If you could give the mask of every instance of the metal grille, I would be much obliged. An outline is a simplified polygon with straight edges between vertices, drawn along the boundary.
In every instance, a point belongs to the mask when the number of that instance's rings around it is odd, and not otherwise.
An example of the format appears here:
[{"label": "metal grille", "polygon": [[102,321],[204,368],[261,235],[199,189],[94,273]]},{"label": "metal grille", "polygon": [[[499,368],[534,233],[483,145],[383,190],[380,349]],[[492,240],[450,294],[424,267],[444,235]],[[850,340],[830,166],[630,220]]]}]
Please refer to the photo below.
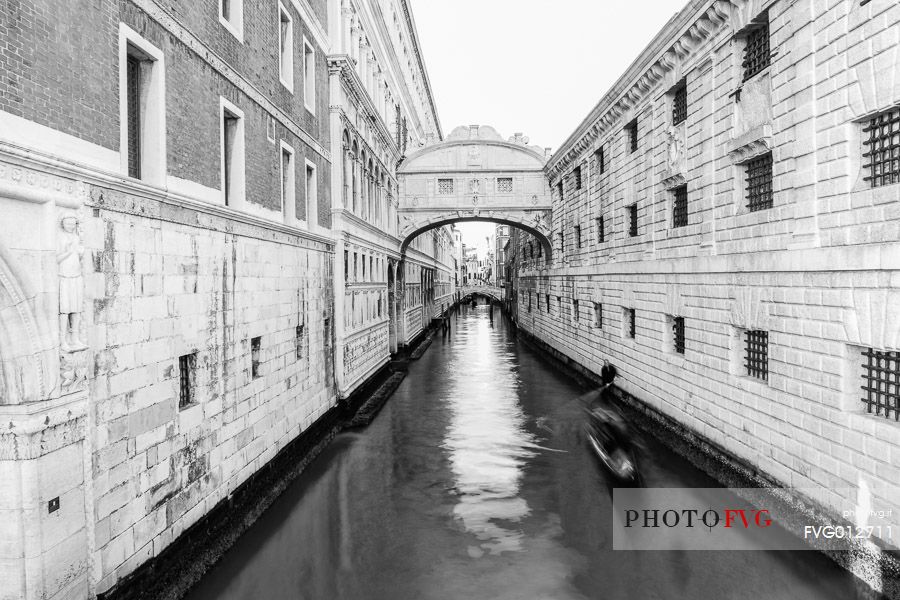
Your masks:
[{"label": "metal grille", "polygon": [[256,378],[260,376],[260,361],[261,337],[256,337],[251,339],[251,374],[252,378]]},{"label": "metal grille", "polygon": [[513,178],[498,178],[498,193],[511,193],[513,190]]},{"label": "metal grille", "polygon": [[687,89],[685,84],[682,84],[674,91],[672,111],[672,121],[675,126],[685,121],[687,116]]},{"label": "metal grille", "polygon": [[629,150],[632,153],[637,151],[638,147],[638,126],[637,119],[635,119],[625,127],[628,136]]},{"label": "metal grille", "polygon": [[604,221],[603,217],[596,218],[597,228],[597,237],[598,243],[604,243],[605,241]]},{"label": "metal grille", "polygon": [[595,155],[598,167],[598,173],[602,175],[605,171],[605,154],[602,146],[595,151]]},{"label": "metal grille", "polygon": [[594,325],[598,328],[602,328],[603,324],[602,313],[602,303],[594,303]]},{"label": "metal grille", "polygon": [[577,189],[582,189],[582,171],[580,166],[574,169],[574,173],[575,187]]},{"label": "metal grille", "polygon": [[193,370],[195,363],[194,354],[179,356],[179,409],[192,404],[192,384]]},{"label": "metal grille", "polygon": [[573,319],[576,323],[579,319],[579,302],[577,299],[573,299]]},{"label": "metal grille", "polygon": [[577,224],[574,229],[575,229],[575,232],[577,247],[580,248],[582,247],[581,234],[581,227]]},{"label": "metal grille", "polygon": [[864,141],[864,152],[863,156],[866,161],[864,167],[868,174],[863,178],[869,182],[871,187],[877,187],[900,182],[900,108],[874,116],[863,130],[867,135]]},{"label": "metal grille", "polygon": [[747,197],[747,207],[752,211],[767,209],[773,207],[772,162],[771,152],[751,160],[746,165]]},{"label": "metal grille", "polygon": [[673,317],[673,339],[675,352],[682,354],[685,354],[685,326],[683,317]]},{"label": "metal grille", "polygon": [[771,59],[769,34],[768,15],[763,15],[761,19],[766,20],[765,24],[751,30],[747,36],[742,65],[744,72],[743,81],[746,81],[767,68],[770,64]]},{"label": "metal grille", "polygon": [[545,303],[547,312],[550,313],[550,296],[549,294],[545,294]]},{"label": "metal grille", "polygon": [[454,191],[453,179],[438,179],[438,193],[442,195],[452,194]]},{"label": "metal grille", "polygon": [[626,325],[627,329],[627,334],[629,338],[634,339],[636,336],[636,311],[633,309],[626,309],[626,315],[627,321]]},{"label": "metal grille", "polygon": [[636,203],[628,207],[629,213],[629,234],[632,238],[638,235],[638,207]]},{"label": "metal grille", "polygon": [[563,184],[561,180],[557,185],[557,190],[558,196],[560,201],[563,201],[564,197],[563,190]]},{"label": "metal grille", "polygon": [[861,388],[866,394],[861,400],[866,406],[867,412],[890,419],[892,410],[894,421],[900,421],[900,352],[877,351],[869,348],[862,352],[865,361],[862,365],[864,372],[862,376],[863,382]]},{"label": "metal grille", "polygon": [[682,227],[688,225],[688,196],[687,185],[683,185],[673,189],[673,227]]},{"label": "metal grille", "polygon": [[304,334],[304,325],[301,324],[296,327],[295,337],[295,341],[296,359],[303,359]]},{"label": "metal grille", "polygon": [[745,334],[746,353],[745,360],[745,367],[748,375],[762,380],[767,381],[768,377],[768,332],[759,330],[747,330]]},{"label": "metal grille", "polygon": [[128,168],[128,176],[135,178],[141,178],[141,172],[140,165],[141,161],[140,98],[140,60],[133,56],[128,55],[127,59],[126,74],[127,80],[126,84],[127,122],[128,146],[127,150]]}]

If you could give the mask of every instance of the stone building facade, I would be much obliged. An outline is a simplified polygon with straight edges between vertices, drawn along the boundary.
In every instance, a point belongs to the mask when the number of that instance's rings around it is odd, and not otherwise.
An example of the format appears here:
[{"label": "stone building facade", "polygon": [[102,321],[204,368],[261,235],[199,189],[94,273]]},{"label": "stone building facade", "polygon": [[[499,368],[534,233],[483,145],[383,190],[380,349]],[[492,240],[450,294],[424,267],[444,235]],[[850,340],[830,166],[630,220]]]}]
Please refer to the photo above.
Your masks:
[{"label": "stone building facade", "polygon": [[431,303],[439,301],[432,286],[452,275],[452,260],[441,252],[453,241],[449,230],[440,229],[424,233],[402,257],[398,225],[397,165],[406,154],[429,140],[442,137],[426,69],[419,50],[415,25],[406,0],[378,2],[345,0],[328,4],[331,12],[330,30],[335,46],[329,61],[332,94],[331,119],[332,147],[336,149],[337,168],[332,171],[332,186],[336,191],[333,213],[338,261],[335,282],[335,296],[338,310],[345,316],[337,325],[337,381],[339,396],[346,397],[386,365],[392,352],[409,343],[431,320]]},{"label": "stone building facade", "polygon": [[[693,1],[667,24],[550,160],[546,169],[553,192],[553,261],[538,256],[535,241],[522,234],[518,243],[518,320],[520,327],[595,373],[607,359],[619,368],[621,387],[635,398],[686,426],[690,431],[787,487],[806,488],[806,496],[834,513],[870,502],[873,509],[889,509],[900,481],[900,435],[897,394],[900,296],[896,290],[900,269],[900,76],[900,4],[886,1],[794,2],[783,0]],[[880,575],[861,568],[857,572],[878,588]],[[880,525],[899,525],[896,510]]]},{"label": "stone building facade", "polygon": [[[202,2],[145,0],[32,0],[0,4],[0,35],[7,60],[0,64],[0,417],[0,598],[84,598],[101,594],[161,552],[313,424],[336,409],[339,397],[366,379],[389,356],[388,307],[401,306],[387,290],[400,265],[394,168],[403,149],[440,133],[420,59],[403,62],[403,72],[378,75],[376,57],[394,66],[401,56],[418,56],[414,26],[405,1],[395,2],[393,36],[364,58],[339,49],[360,36],[358,21],[344,37],[348,12],[373,18],[371,5],[316,0],[210,0]],[[424,284],[430,308],[440,305],[453,275],[448,231],[414,242],[401,283]],[[344,190],[344,138],[362,148],[353,196]],[[353,299],[345,302],[346,256],[354,249]],[[348,218],[349,198],[370,203],[358,218]],[[366,342],[347,351],[347,328]],[[362,366],[344,376],[348,361]],[[397,109],[406,125],[395,127]]]}]

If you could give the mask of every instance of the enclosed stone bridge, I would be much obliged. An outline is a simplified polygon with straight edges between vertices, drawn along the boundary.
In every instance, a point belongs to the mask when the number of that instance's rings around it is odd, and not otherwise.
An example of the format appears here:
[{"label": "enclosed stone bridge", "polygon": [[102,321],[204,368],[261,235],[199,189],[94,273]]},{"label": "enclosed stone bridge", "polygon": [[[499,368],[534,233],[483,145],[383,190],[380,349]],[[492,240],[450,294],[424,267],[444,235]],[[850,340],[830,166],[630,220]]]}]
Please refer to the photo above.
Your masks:
[{"label": "enclosed stone bridge", "polygon": [[486,297],[498,302],[503,301],[503,289],[495,286],[463,286],[459,288],[459,298],[464,301],[467,298],[478,295]]},{"label": "enclosed stone bridge", "polygon": [[444,141],[427,145],[406,157],[398,168],[400,233],[402,238],[401,253],[417,235],[431,229],[460,221],[486,221],[506,224],[523,229],[536,237],[549,257],[551,253],[550,231],[551,223],[551,194],[544,170],[549,154],[544,148],[528,145],[528,140],[519,133],[505,141],[491,126],[457,127]]}]

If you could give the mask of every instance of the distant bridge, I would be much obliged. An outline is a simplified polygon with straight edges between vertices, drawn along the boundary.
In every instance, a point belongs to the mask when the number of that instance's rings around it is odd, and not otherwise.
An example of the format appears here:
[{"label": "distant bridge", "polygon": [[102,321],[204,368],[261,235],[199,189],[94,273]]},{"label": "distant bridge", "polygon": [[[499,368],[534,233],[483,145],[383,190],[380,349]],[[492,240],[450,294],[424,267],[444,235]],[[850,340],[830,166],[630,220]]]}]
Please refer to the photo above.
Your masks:
[{"label": "distant bridge", "polygon": [[475,295],[479,295],[487,297],[498,302],[502,301],[504,298],[504,289],[499,287],[486,285],[478,285],[474,286],[463,286],[457,289],[459,290],[461,300]]}]

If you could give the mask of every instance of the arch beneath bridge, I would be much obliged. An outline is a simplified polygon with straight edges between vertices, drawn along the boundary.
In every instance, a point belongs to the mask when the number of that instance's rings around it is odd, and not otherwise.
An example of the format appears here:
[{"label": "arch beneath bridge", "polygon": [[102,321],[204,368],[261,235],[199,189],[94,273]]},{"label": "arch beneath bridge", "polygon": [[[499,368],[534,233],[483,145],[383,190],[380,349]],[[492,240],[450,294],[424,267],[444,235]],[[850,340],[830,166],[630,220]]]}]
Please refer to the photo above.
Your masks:
[{"label": "arch beneath bridge", "polygon": [[552,250],[551,237],[551,195],[544,168],[550,154],[542,148],[528,144],[528,139],[519,134],[505,140],[490,126],[457,127],[444,141],[427,145],[406,158],[398,168],[400,233],[402,238],[401,253],[415,237],[428,230],[452,223],[470,221],[489,221],[519,228],[536,237],[549,260]]}]

